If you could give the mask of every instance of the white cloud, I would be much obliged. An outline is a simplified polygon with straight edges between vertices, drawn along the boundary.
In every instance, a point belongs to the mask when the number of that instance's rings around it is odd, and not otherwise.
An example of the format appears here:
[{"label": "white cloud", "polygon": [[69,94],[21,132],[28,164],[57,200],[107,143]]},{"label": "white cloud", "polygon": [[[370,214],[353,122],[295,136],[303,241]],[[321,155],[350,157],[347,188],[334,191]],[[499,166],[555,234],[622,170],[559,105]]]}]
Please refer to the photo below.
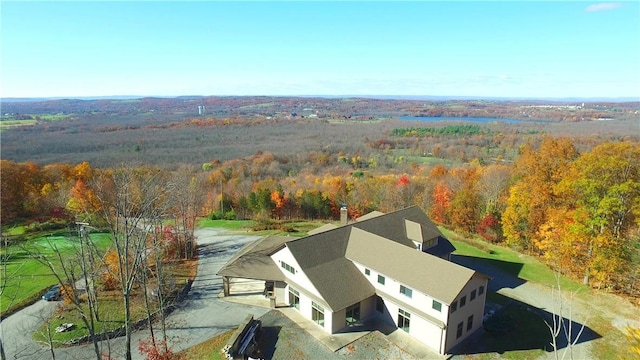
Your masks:
[{"label": "white cloud", "polygon": [[618,3],[598,3],[600,4],[596,4],[588,6],[585,9],[586,12],[594,12],[610,10],[618,8],[622,6],[622,4]]}]

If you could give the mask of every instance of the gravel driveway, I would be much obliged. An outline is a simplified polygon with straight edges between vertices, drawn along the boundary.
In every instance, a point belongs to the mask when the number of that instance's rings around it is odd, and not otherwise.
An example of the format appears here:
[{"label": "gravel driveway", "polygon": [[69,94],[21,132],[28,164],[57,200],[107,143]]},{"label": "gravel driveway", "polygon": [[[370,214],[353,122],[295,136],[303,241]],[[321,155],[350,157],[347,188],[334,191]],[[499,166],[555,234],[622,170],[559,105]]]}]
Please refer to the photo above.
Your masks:
[{"label": "gravel driveway", "polygon": [[[591,352],[593,341],[602,335],[594,332],[589,328],[591,321],[597,318],[603,318],[614,326],[618,323],[626,324],[640,319],[640,311],[623,299],[613,295],[604,293],[593,293],[588,303],[582,297],[575,297],[571,304],[564,302],[564,314],[566,318],[569,314],[569,305],[571,305],[571,318],[574,322],[587,327],[579,339],[585,340],[574,345],[571,350],[573,359],[595,359]],[[486,274],[493,278],[489,283],[489,290],[546,312],[553,313],[559,313],[559,302],[557,296],[557,291],[554,295],[551,287],[533,283],[521,279],[494,266],[488,261],[471,257],[452,255],[452,261]],[[555,359],[554,352],[546,352],[542,359]],[[570,296],[570,291],[562,291],[567,300]],[[566,348],[558,350],[561,357]],[[576,333],[579,329],[574,328],[572,332]],[[570,358],[569,352],[564,358]],[[618,337],[624,337],[621,332]],[[469,358],[465,354],[464,358]]]},{"label": "gravel driveway", "polygon": [[[235,304],[223,301],[216,296],[222,291],[222,279],[216,273],[236,251],[250,241],[257,240],[257,236],[233,235],[226,235],[220,229],[199,229],[195,232],[199,248],[198,272],[192,288],[184,302],[168,317],[168,334],[171,348],[176,352],[194,345],[225,331],[234,328],[251,313],[257,318],[266,313],[268,309]],[[43,320],[36,319],[31,322],[20,321],[30,313],[38,313],[44,311],[39,307],[51,305],[43,301],[37,303],[2,321],[3,338],[6,343],[7,359],[49,359],[50,355],[47,349],[32,341],[30,336]],[[95,358],[92,344],[56,349],[56,359],[88,359]],[[114,359],[124,358],[124,337],[99,343],[104,354],[110,352]],[[150,333],[146,330],[134,332],[132,337],[133,359],[144,359],[137,351],[138,339],[148,339]],[[53,312],[56,306],[52,304],[51,309],[47,310]],[[15,325],[15,321],[23,325]],[[17,320],[11,320],[18,315]]]}]

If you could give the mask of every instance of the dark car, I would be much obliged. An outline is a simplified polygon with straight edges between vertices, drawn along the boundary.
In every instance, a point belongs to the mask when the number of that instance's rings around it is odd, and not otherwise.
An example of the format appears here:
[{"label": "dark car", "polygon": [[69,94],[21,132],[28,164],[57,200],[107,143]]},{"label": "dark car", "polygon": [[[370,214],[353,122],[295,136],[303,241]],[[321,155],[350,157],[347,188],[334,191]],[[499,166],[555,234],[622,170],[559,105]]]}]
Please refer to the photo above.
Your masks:
[{"label": "dark car", "polygon": [[48,301],[57,301],[61,299],[61,296],[60,285],[55,285],[49,289],[42,297],[43,300]]}]

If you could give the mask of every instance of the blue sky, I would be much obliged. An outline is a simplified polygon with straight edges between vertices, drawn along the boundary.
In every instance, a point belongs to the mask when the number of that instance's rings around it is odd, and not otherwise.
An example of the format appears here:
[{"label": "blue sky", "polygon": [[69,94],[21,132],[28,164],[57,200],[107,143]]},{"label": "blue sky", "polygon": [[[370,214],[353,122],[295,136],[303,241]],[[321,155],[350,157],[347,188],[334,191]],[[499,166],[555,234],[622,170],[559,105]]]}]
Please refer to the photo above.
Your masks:
[{"label": "blue sky", "polygon": [[125,95],[160,96],[197,95],[413,95],[548,98],[577,97],[640,97],[640,9],[638,1],[617,3],[512,1],[494,2],[360,2],[201,2],[24,2],[1,1],[1,97],[69,97]]}]

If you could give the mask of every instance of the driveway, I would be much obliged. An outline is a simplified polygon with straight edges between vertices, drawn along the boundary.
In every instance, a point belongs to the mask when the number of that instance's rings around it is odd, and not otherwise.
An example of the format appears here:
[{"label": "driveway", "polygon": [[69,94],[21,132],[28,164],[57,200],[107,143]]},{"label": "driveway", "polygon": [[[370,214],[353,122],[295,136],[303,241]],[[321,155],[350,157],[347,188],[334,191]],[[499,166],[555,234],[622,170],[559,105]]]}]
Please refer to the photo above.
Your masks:
[{"label": "driveway", "polygon": [[38,329],[41,324],[52,315],[60,303],[55,301],[51,302],[40,300],[35,303],[8,317],[0,322],[0,336],[8,359],[18,359],[23,358],[28,359],[49,358],[51,357],[48,349],[39,345],[32,340],[32,335],[34,331]]},{"label": "driveway", "polygon": [[[239,235],[225,235],[221,229],[197,229],[196,233],[199,250],[198,272],[190,292],[185,300],[167,319],[169,343],[174,352],[188,348],[227,330],[234,328],[249,314],[259,317],[266,313],[269,309],[229,303],[218,298],[218,294],[222,291],[222,279],[216,273],[236,251],[247,243],[259,238],[255,236]],[[47,349],[31,341],[31,335],[40,322],[36,321],[32,326],[24,328],[21,342],[15,341],[13,335],[7,337],[6,329],[3,339],[7,342],[16,344],[7,354],[8,359],[21,358],[37,359],[51,357]],[[86,359],[95,358],[92,344],[56,349],[56,359]],[[99,343],[103,353],[110,353],[113,359],[124,358],[124,336]],[[132,351],[134,359],[144,359],[137,349],[138,340],[148,339],[150,335],[149,330],[142,330],[134,333],[132,337]],[[15,350],[19,348],[32,348],[30,356],[23,356],[24,351]],[[16,314],[6,320],[13,318]]]}]

